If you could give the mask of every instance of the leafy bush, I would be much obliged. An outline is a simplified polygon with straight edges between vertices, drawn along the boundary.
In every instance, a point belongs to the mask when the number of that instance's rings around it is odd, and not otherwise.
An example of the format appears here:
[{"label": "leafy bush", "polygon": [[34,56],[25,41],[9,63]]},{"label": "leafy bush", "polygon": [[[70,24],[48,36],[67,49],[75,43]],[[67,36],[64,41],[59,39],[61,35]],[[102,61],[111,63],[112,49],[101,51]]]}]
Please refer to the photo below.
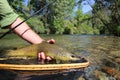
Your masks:
[{"label": "leafy bush", "polygon": [[33,17],[27,21],[28,25],[32,27],[30,28],[32,28],[38,33],[45,33],[45,28],[42,21],[39,21],[41,20],[37,17]]}]

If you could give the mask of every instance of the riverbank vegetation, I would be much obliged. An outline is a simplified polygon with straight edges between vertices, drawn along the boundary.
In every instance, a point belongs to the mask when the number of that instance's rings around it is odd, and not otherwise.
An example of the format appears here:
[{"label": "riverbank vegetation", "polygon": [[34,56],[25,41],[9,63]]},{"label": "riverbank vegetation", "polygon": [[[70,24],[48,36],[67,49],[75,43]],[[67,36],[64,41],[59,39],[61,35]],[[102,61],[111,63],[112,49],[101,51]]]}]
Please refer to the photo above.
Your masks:
[{"label": "riverbank vegetation", "polygon": [[[108,34],[113,35],[120,36],[120,6],[120,0],[94,0],[94,4],[91,4],[90,0],[56,0],[56,1],[45,9],[40,12],[26,22],[38,33],[51,34]],[[24,1],[27,1],[25,0],[8,0],[10,4],[21,17],[25,19],[26,18],[42,8],[53,0],[28,0],[27,4],[25,5]],[[82,6],[85,5],[89,5],[92,9],[92,11],[85,13],[82,12]]]}]

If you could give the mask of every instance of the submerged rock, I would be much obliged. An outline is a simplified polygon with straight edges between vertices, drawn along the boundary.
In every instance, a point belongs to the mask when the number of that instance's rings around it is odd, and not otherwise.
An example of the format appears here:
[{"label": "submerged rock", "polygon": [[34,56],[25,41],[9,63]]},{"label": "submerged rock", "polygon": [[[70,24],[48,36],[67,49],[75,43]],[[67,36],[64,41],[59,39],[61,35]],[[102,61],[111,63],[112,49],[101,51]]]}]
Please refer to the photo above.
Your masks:
[{"label": "submerged rock", "polygon": [[99,80],[109,80],[107,77],[107,76],[104,72],[97,70],[94,71],[95,77]]},{"label": "submerged rock", "polygon": [[120,57],[120,51],[118,50],[114,51],[110,51],[110,55],[114,56],[115,57]]},{"label": "submerged rock", "polygon": [[118,80],[120,80],[120,71],[115,69],[115,68],[110,67],[106,66],[105,66],[101,68],[104,70],[102,71],[104,71]]}]

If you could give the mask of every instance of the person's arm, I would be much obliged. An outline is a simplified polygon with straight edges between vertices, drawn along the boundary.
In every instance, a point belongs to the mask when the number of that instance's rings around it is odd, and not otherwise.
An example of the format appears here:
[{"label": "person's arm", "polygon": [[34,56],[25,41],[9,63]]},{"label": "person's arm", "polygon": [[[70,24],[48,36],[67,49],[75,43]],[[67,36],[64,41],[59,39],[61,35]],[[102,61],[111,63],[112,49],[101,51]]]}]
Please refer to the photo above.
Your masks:
[{"label": "person's arm", "polygon": [[[17,25],[23,21],[23,20],[19,18],[19,15],[14,12],[14,11],[9,5],[7,1],[8,0],[0,0],[0,19],[1,17],[0,23],[0,27],[4,27],[9,26],[10,29],[15,27]],[[42,42],[43,41],[45,40],[43,39],[36,33],[25,23],[24,23],[20,25],[16,28],[15,28],[14,32],[20,36],[22,38],[32,44],[37,44]],[[39,55],[38,58],[42,60],[42,62],[43,64],[45,59],[50,60],[51,60],[51,58],[47,56],[45,56],[44,52],[41,52],[37,54]],[[50,43],[52,43],[56,42],[52,39],[47,41]]]},{"label": "person's arm", "polygon": [[[20,25],[16,28],[15,28],[14,32],[20,36],[22,38],[32,44],[37,44],[43,42],[41,41],[45,41],[36,33],[24,22],[24,23]],[[9,28],[13,28],[21,22],[24,21],[22,19],[18,18],[9,26]]]},{"label": "person's arm", "polygon": [[[34,44],[43,43],[41,42],[45,40],[43,39],[36,33],[25,23],[24,23],[20,25],[16,28],[15,28],[14,32],[20,36],[22,38],[32,44]],[[38,55],[38,60],[39,62],[40,60],[43,65],[46,58],[48,61],[52,59],[48,56],[47,55],[46,57],[44,52],[39,52]],[[21,22],[22,22],[22,19],[18,18],[9,26],[10,29],[13,28]],[[53,39],[46,41],[51,44],[52,44],[56,41]]]},{"label": "person's arm", "polygon": [[[9,27],[9,28],[13,28],[14,27],[23,21],[24,20],[20,19],[18,14],[14,12],[13,7],[12,9],[7,0],[0,0],[0,27],[2,28],[10,26]],[[40,36],[33,31],[26,23],[24,23],[22,24],[15,29],[14,32],[24,39],[25,40],[32,44],[34,44],[41,43],[43,40]]]}]

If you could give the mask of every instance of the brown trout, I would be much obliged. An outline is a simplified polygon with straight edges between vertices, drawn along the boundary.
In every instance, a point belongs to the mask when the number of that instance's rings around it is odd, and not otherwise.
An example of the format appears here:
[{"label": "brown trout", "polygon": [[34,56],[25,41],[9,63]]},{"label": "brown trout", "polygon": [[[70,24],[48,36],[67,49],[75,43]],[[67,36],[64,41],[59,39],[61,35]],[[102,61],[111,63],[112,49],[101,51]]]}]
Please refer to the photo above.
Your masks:
[{"label": "brown trout", "polygon": [[56,63],[62,62],[66,62],[79,60],[79,58],[78,58],[73,54],[62,48],[55,44],[51,44],[46,42],[43,42],[43,43],[31,45],[27,47],[15,50],[11,50],[6,52],[5,54],[4,52],[4,57],[9,58],[35,58],[33,59],[38,58],[38,53],[40,52],[44,52],[46,56],[50,56],[52,59],[56,60]]}]

